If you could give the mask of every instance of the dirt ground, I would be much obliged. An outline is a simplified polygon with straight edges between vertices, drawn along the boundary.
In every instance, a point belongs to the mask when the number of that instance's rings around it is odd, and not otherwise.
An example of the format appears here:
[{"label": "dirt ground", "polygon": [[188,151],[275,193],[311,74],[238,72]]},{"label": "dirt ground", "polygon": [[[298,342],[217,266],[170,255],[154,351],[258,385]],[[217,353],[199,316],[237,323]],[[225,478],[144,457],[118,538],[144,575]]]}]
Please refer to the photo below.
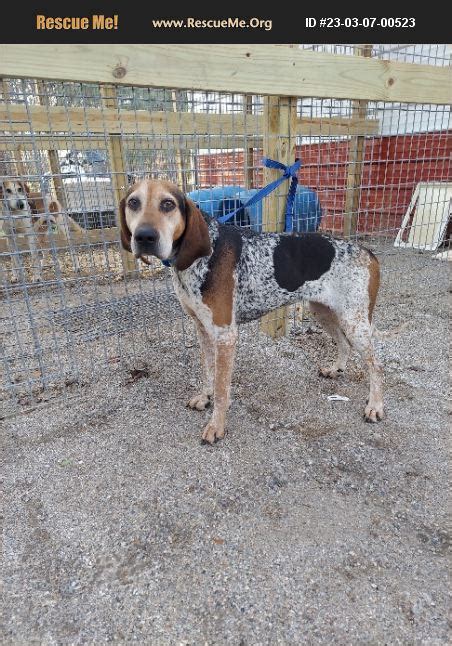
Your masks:
[{"label": "dirt ground", "polygon": [[[256,334],[256,325],[242,327],[226,439],[211,448],[200,444],[200,432],[210,413],[193,412],[183,406],[199,383],[198,357],[190,325],[180,326],[170,297],[159,305],[159,335],[133,333],[133,352],[127,327],[132,320],[147,328],[152,315],[140,319],[141,291],[128,309],[122,339],[102,340],[100,351],[112,351],[106,367],[99,367],[95,381],[68,382],[34,410],[3,421],[4,561],[3,644],[65,644],[240,645],[346,644],[439,646],[451,643],[446,610],[451,603],[446,565],[451,542],[447,516],[449,428],[448,379],[447,264],[399,254],[383,258],[384,282],[375,321],[380,329],[388,331],[407,321],[404,331],[378,341],[378,351],[385,364],[386,420],[374,426],[361,419],[367,392],[366,376],[357,357],[338,383],[318,377],[318,365],[333,358],[333,343],[309,320],[276,343]],[[76,349],[79,366],[96,364],[94,333],[101,309],[77,311],[80,293],[74,293],[72,313],[65,310],[64,324],[79,341]],[[349,401],[328,401],[329,394],[348,396]],[[118,353],[128,358],[121,363],[113,359]],[[111,321],[113,310],[104,311],[105,320]],[[107,285],[104,298],[117,289]],[[53,308],[58,294],[48,295]]]}]

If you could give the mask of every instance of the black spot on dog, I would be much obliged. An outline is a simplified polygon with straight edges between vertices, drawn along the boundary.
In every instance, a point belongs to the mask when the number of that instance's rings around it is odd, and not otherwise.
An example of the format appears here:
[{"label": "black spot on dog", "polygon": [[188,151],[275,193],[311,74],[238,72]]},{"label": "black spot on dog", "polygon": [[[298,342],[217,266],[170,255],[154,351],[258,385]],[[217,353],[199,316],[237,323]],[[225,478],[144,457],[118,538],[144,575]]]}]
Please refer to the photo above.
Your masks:
[{"label": "black spot on dog", "polygon": [[280,287],[290,292],[295,291],[308,281],[317,280],[330,269],[335,253],[334,245],[324,235],[313,233],[306,234],[281,236],[280,240],[274,251],[274,259],[275,279]]}]

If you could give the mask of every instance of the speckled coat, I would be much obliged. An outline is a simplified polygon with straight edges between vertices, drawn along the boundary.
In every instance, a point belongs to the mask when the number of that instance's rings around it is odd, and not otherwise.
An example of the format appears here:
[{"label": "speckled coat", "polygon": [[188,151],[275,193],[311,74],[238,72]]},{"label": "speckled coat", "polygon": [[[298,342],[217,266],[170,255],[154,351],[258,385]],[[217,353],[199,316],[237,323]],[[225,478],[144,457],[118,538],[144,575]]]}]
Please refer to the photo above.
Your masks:
[{"label": "speckled coat", "polygon": [[[213,251],[212,255],[198,259],[190,268],[184,271],[173,271],[173,281],[181,302],[197,309],[203,306],[211,290],[216,290],[223,301],[228,299],[231,306],[230,317],[212,309],[212,321],[220,326],[248,322],[259,318],[266,313],[283,305],[306,300],[320,303],[336,311],[357,313],[367,307],[371,319],[377,288],[378,262],[373,254],[361,246],[318,233],[311,233],[295,235],[272,233],[257,234],[249,230],[227,225],[221,225],[203,213],[208,229]],[[227,298],[232,292],[232,300]]]}]

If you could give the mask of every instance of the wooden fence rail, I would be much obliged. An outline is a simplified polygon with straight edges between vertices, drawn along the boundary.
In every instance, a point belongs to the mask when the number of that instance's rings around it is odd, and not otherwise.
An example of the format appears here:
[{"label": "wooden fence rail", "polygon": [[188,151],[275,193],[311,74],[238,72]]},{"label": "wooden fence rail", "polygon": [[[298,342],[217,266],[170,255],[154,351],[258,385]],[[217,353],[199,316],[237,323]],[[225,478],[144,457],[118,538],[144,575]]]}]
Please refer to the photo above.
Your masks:
[{"label": "wooden fence rail", "polygon": [[[193,147],[199,147],[199,138],[207,142],[214,138],[228,145],[230,137],[243,142],[243,137],[259,140],[263,135],[265,127],[264,115],[234,113],[230,114],[214,114],[161,111],[151,112],[144,110],[120,110],[109,108],[80,108],[57,106],[35,106],[10,103],[0,105],[0,128],[6,133],[26,133],[32,130],[35,138],[40,133],[55,133],[52,141],[60,139],[63,143],[82,133],[89,133],[88,144],[95,140],[100,141],[109,135],[140,136],[170,137],[174,136],[186,138],[193,143]],[[322,136],[373,135],[378,134],[380,124],[378,119],[358,118],[321,118],[297,117],[294,133],[299,136]],[[66,137],[59,133],[67,133]]]},{"label": "wooden fence rail", "polygon": [[[64,251],[70,248],[74,250],[74,246],[79,246],[101,244],[106,243],[119,242],[119,231],[117,227],[85,230],[81,232],[70,232],[69,245],[65,236],[59,233],[51,234],[48,240],[48,247],[50,248],[54,245],[57,250]],[[26,236],[16,236],[14,242],[14,249],[25,251],[29,249],[29,243]],[[11,254],[11,249],[5,237],[0,236],[0,253]]]},{"label": "wooden fence rail", "polygon": [[294,96],[435,104],[452,104],[452,68],[404,63],[360,57],[321,53],[271,45],[107,45],[48,45],[12,44],[0,46],[0,77],[38,78],[151,87],[192,89],[244,94]]}]

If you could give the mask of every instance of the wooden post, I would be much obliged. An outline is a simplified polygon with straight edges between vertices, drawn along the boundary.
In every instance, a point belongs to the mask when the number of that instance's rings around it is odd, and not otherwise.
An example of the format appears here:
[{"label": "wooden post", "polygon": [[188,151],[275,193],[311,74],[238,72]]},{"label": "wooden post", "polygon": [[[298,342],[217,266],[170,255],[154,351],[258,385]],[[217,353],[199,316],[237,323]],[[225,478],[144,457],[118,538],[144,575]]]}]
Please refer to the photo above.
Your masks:
[{"label": "wooden post", "polygon": [[[194,143],[190,148],[183,144],[186,143],[186,136],[181,136],[186,134],[186,130],[187,124],[182,120],[187,116],[194,117],[190,113],[179,110],[177,102],[181,100],[179,91],[179,100],[177,91],[172,90],[172,98],[173,110],[177,115],[179,121],[176,126],[176,132],[174,133],[178,139],[182,140],[182,147],[176,150],[176,159],[178,182],[181,188],[185,193],[195,188],[193,157],[194,148],[199,146],[199,136],[193,135]],[[188,98],[187,91],[184,91],[185,99],[188,103]],[[171,141],[168,141],[168,148],[171,149],[172,145]],[[209,137],[209,145],[212,138]],[[166,124],[166,129],[170,124]],[[192,127],[196,124],[192,123]]]},{"label": "wooden post", "polygon": [[[182,191],[186,192],[186,183],[184,178],[183,167],[183,155],[180,149],[175,149],[174,153],[175,157],[176,169],[177,183]],[[177,95],[175,90],[171,91],[173,112],[177,114]]]},{"label": "wooden post", "polygon": [[[116,213],[117,219],[119,212],[119,204],[126,191],[128,184],[124,153],[120,134],[110,134],[108,138],[108,156],[112,178],[112,182]],[[122,259],[124,273],[124,277],[137,276],[137,268],[135,260],[132,254],[124,249],[120,245],[120,251]],[[100,91],[106,108],[112,108],[117,109],[118,105],[116,87],[109,85],[101,85]],[[120,226],[119,220],[116,225]]]},{"label": "wooden post", "polygon": [[[17,174],[21,177],[25,177],[27,173],[22,159],[22,155],[19,147],[11,145],[11,148],[7,151],[0,153],[0,174],[5,176]],[[11,97],[8,82],[4,79],[0,79],[1,83],[3,103],[7,104],[11,104]],[[10,156],[13,149],[15,153],[14,157]]]},{"label": "wooden post", "polygon": [[[295,156],[296,139],[297,103],[296,97],[269,96],[264,98],[264,116],[265,120],[264,141],[264,155],[287,165],[293,163]],[[285,222],[285,209],[289,185],[288,181],[282,183],[277,189],[266,198],[263,204],[263,231],[283,231]],[[261,331],[275,338],[284,336],[286,324],[287,307],[282,307],[264,316],[261,320]],[[281,170],[264,168],[264,185],[280,177]]]},{"label": "wooden post", "polygon": [[[247,147],[245,150],[245,185],[247,189],[254,188],[254,147]],[[253,95],[244,95],[244,114],[252,114],[253,108]],[[246,120],[245,123],[246,126]]]},{"label": "wooden post", "polygon": [[[57,150],[53,149],[46,150],[48,156],[49,164],[51,170],[53,183],[56,197],[59,201],[64,209],[66,209],[67,205],[66,197],[61,176],[61,169]],[[50,103],[49,98],[46,92],[44,81],[37,81],[36,87],[39,105],[50,107]]]},{"label": "wooden post", "polygon": [[[348,168],[346,186],[346,193],[343,234],[347,239],[356,233],[359,207],[360,189],[362,182],[363,162],[364,158],[365,138],[363,135],[351,136],[348,151]],[[354,100],[352,103],[352,111],[351,118],[365,119],[367,115],[367,110],[368,102],[365,100]],[[372,51],[372,45],[365,45],[358,49],[356,55],[367,57],[371,57]]]}]

